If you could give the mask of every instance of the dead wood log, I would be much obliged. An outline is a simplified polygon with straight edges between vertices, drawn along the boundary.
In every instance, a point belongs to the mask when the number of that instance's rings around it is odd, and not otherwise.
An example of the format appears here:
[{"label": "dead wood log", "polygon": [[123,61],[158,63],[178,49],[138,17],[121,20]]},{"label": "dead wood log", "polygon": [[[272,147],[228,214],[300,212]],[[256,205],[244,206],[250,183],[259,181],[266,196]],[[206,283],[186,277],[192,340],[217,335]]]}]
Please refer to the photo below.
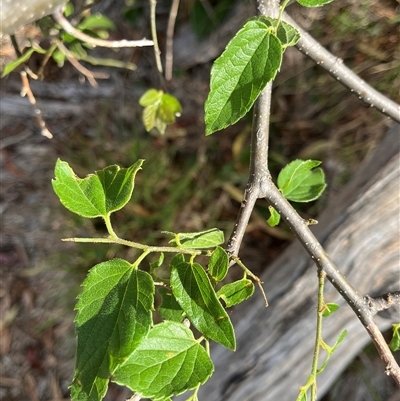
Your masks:
[{"label": "dead wood log", "polygon": [[[257,401],[296,400],[299,386],[305,384],[310,371],[314,343],[316,314],[317,278],[315,267],[302,247],[296,241],[266,270],[262,277],[270,306],[265,310],[262,297],[257,295],[233,311],[231,315],[237,336],[237,351],[233,353],[217,345],[211,352],[215,365],[215,373],[200,392],[200,398],[209,401]],[[400,190],[399,126],[395,125],[391,130],[372,158],[364,164],[352,181],[333,199],[319,219],[319,224],[314,230],[316,235],[338,267],[361,294],[377,295],[400,288],[400,224],[399,220],[400,208],[399,194]],[[329,389],[333,382],[370,340],[367,333],[350,308],[328,282],[325,291],[325,302],[337,302],[340,306],[339,311],[324,320],[323,338],[331,346],[344,328],[348,330],[348,335],[333,356],[325,372],[319,376],[318,387],[320,397]],[[391,310],[375,318],[381,330],[387,330],[393,322],[400,319],[399,311]],[[376,374],[385,377],[383,364]]]}]

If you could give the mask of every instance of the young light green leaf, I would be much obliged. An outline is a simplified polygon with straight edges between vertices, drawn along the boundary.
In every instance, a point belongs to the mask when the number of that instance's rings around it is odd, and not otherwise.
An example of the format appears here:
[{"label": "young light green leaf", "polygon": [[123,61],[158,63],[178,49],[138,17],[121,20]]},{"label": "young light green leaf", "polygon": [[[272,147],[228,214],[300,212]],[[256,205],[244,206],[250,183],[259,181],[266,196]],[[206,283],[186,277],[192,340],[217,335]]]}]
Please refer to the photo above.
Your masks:
[{"label": "young light green leaf", "polygon": [[141,106],[145,107],[142,117],[145,127],[148,132],[155,128],[159,131],[160,134],[164,134],[166,129],[167,125],[175,122],[177,117],[179,117],[182,111],[182,107],[179,101],[173,96],[160,90],[150,89],[143,94],[139,101]]},{"label": "young light green leaf", "polygon": [[83,284],[84,289],[79,296],[77,307],[76,325],[78,338],[76,368],[71,388],[72,400],[77,401],[100,401],[105,395],[109,379],[114,369],[129,356],[148,332],[152,324],[152,316],[154,293],[154,282],[148,273],[134,269],[132,265],[123,259],[115,259],[110,261],[101,263],[92,268]]},{"label": "young light green leaf", "polygon": [[400,350],[400,323],[396,323],[398,324],[393,324],[393,335],[391,340],[389,344],[390,349],[394,352]]},{"label": "young light green leaf", "polygon": [[172,291],[164,287],[162,287],[157,290],[162,299],[162,303],[158,309],[158,311],[163,319],[164,320],[168,320],[178,322],[182,322],[184,316],[184,312],[176,300],[174,295],[173,295]]},{"label": "young light green leaf", "polygon": [[206,135],[209,135],[230,125],[235,123],[247,113],[267,83],[273,79],[280,67],[282,59],[282,47],[278,38],[274,36],[265,24],[257,20],[250,20],[244,26],[228,44],[224,52],[214,63],[211,73],[210,92],[205,104]]},{"label": "young light green leaf", "polygon": [[[297,43],[300,38],[300,33],[291,25],[283,21],[280,21],[276,34],[282,45],[283,49],[289,46],[293,46]],[[255,18],[262,22],[268,27],[274,27],[278,24],[278,20],[273,18],[263,16],[255,17]]]},{"label": "young light green leaf", "polygon": [[142,120],[144,125],[147,132],[151,131],[156,125],[156,119],[157,107],[154,105],[150,105],[146,107],[145,107],[142,114]]},{"label": "young light green leaf", "polygon": [[289,200],[297,202],[309,202],[318,198],[322,193],[326,187],[325,178],[322,168],[315,168],[321,164],[321,162],[316,160],[309,160],[305,161],[297,159],[286,166],[282,169],[278,177],[278,186],[284,196]]},{"label": "young light green leaf", "polygon": [[154,272],[153,271],[161,266],[163,266],[162,265],[164,261],[164,253],[161,252],[158,259],[155,261],[150,263],[150,273]]},{"label": "young light green leaf", "polygon": [[320,7],[333,1],[334,0],[297,0],[298,3],[303,6],[308,7]]},{"label": "young light green leaf", "polygon": [[146,107],[151,105],[155,105],[160,102],[163,94],[164,93],[153,88],[148,90],[141,96],[139,100],[139,104],[143,107]]},{"label": "young light green leaf", "polygon": [[104,190],[106,205],[106,212],[109,213],[119,210],[125,206],[131,198],[134,186],[134,180],[137,172],[140,170],[144,160],[141,159],[128,168],[121,168],[116,165],[109,166],[101,170],[96,172],[99,178]]},{"label": "young light green leaf", "polygon": [[182,111],[182,107],[178,99],[168,93],[164,93],[161,98],[161,102],[159,107],[157,116],[166,124],[171,124],[176,121],[176,117],[180,116]]},{"label": "young light green leaf", "polygon": [[215,341],[225,346],[230,349],[234,350],[236,346],[234,331],[229,317],[219,301],[207,275],[201,265],[194,263],[193,264],[183,261],[181,257],[174,257],[171,262],[171,286],[176,299],[193,325],[206,337]]},{"label": "young light green leaf", "polygon": [[38,46],[34,46],[25,51],[21,56],[14,61],[11,62],[5,65],[1,77],[2,78],[9,74],[19,66],[24,63],[28,61],[34,52],[40,53],[41,54],[45,54],[47,51]]},{"label": "young light green leaf", "polygon": [[222,299],[225,303],[227,308],[231,307],[240,303],[252,296],[254,292],[254,285],[252,281],[247,279],[242,279],[225,285],[217,292],[217,296]]},{"label": "young light green leaf", "polygon": [[270,217],[268,218],[267,222],[270,227],[273,227],[279,224],[280,220],[280,215],[276,210],[274,207],[270,206],[268,208],[270,213]]},{"label": "young light green leaf", "polygon": [[52,54],[51,56],[56,63],[59,68],[62,68],[64,65],[66,58],[65,54],[58,49],[56,49]]},{"label": "young light green leaf", "polygon": [[102,184],[98,176],[92,174],[83,179],[78,178],[68,163],[58,159],[56,163],[55,172],[55,179],[52,180],[52,185],[55,192],[64,206],[71,211],[83,217],[93,218],[107,215],[105,196]]},{"label": "young light green leaf", "polygon": [[325,308],[322,314],[323,317],[327,317],[329,316],[339,309],[339,305],[335,303],[326,303],[325,306]]},{"label": "young light green leaf", "polygon": [[225,277],[227,273],[229,265],[229,257],[226,251],[222,247],[217,246],[211,255],[208,266],[210,276],[217,282],[222,281]]},{"label": "young light green leaf", "polygon": [[203,249],[216,247],[224,242],[224,235],[222,231],[216,228],[212,228],[204,231],[191,233],[181,233],[173,234],[174,238],[169,243],[174,243],[178,246],[183,248],[196,249]]},{"label": "young light green leaf", "polygon": [[341,332],[341,333],[333,346],[331,351],[334,352],[336,349],[344,339],[347,335],[347,331],[346,329]]},{"label": "young light green leaf", "polygon": [[135,392],[140,394],[145,398],[150,398],[154,400],[164,400],[169,397],[180,394],[188,390],[196,388],[199,384],[203,384],[211,375],[214,369],[212,362],[206,351],[195,339],[192,332],[185,325],[174,322],[163,322],[153,327],[146,338],[142,341],[129,357],[115,372],[112,380],[117,383],[128,387]]}]

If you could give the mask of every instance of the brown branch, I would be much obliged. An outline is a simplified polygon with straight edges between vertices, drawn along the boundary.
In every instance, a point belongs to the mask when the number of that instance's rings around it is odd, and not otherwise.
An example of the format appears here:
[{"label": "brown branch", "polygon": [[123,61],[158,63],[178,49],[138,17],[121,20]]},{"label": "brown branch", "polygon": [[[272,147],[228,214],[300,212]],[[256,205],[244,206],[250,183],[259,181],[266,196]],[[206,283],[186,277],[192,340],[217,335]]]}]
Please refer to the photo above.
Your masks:
[{"label": "brown branch", "polygon": [[33,107],[35,114],[35,120],[39,128],[42,135],[49,139],[53,139],[53,136],[47,127],[45,122],[42,116],[42,112],[37,106],[36,98],[35,98],[31,89],[26,71],[21,71],[20,73],[22,84],[21,96],[23,97],[26,96]]},{"label": "brown branch", "polygon": [[343,60],[333,55],[328,51],[317,41],[305,31],[286,13],[283,13],[283,20],[296,28],[300,33],[301,37],[296,46],[301,52],[314,61],[323,68],[331,75],[341,83],[348,88],[361,100],[366,104],[377,109],[382,113],[388,116],[394,120],[400,123],[400,106],[373,88],[356,74],[343,64]]},{"label": "brown branch", "polygon": [[166,81],[172,81],[173,61],[173,41],[174,29],[178,11],[179,5],[180,0],[173,0],[170,11],[167,29],[166,47],[165,68],[165,77]]},{"label": "brown branch", "polygon": [[373,343],[379,354],[381,359],[385,365],[385,374],[389,376],[389,375],[395,380],[396,384],[400,387],[400,369],[398,364],[392,353],[389,348],[382,334],[375,323],[371,323],[371,324],[365,327]]},{"label": "brown branch", "polygon": [[268,160],[269,119],[271,101],[272,83],[269,83],[256,101],[254,108],[252,133],[251,136],[251,149],[249,178],[236,222],[228,242],[226,249],[231,256],[238,256],[240,246],[253,209],[258,198],[262,198],[261,193],[263,180],[270,177],[267,164]]},{"label": "brown branch", "polygon": [[95,78],[102,79],[108,79],[110,74],[105,73],[93,72],[88,69],[81,64],[79,62],[74,56],[66,47],[62,42],[58,42],[57,46],[62,53],[66,56],[68,60],[81,74],[87,78],[89,83],[94,87],[98,87],[98,84]]},{"label": "brown branch", "polygon": [[[272,83],[269,83],[255,103],[253,122],[251,146],[251,156],[249,178],[241,208],[232,233],[227,245],[227,251],[233,258],[237,257],[242,239],[257,198],[266,198],[273,207],[277,210],[312,258],[318,269],[324,272],[329,280],[353,310],[369,334],[385,366],[385,373],[392,376],[400,388],[400,369],[381,333],[373,319],[379,308],[386,309],[388,304],[399,303],[400,293],[396,292],[387,297],[383,296],[375,298],[361,296],[338,269],[310,230],[308,222],[301,218],[272,181],[268,168],[268,151],[269,121]],[[398,122],[400,118],[400,107],[383,95],[373,89],[340,62],[292,21],[286,14],[285,20],[296,27],[301,32],[302,38],[298,44],[299,50],[305,51],[308,55],[351,89],[355,90],[360,99],[377,108]],[[275,0],[257,0],[259,13],[271,17],[276,17],[278,4]]]},{"label": "brown branch", "polygon": [[389,308],[395,305],[400,305],[400,291],[397,291],[388,293],[379,296],[371,297],[367,295],[365,299],[371,311],[371,313],[375,314],[381,311]]}]

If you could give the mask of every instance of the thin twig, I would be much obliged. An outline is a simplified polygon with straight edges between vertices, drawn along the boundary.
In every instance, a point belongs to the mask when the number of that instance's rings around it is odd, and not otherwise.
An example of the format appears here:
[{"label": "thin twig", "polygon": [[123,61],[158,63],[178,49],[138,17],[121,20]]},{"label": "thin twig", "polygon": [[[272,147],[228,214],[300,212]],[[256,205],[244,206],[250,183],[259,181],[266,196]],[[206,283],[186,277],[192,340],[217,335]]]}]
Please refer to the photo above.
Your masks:
[{"label": "thin twig", "polygon": [[[15,35],[10,35],[11,42],[17,57],[18,58],[22,57],[22,53],[19,47],[19,45],[16,39]],[[29,76],[33,79],[36,80],[38,79],[38,75],[33,72],[25,62],[24,67],[24,69]]]},{"label": "thin twig", "polygon": [[365,327],[372,340],[382,360],[385,365],[385,374],[389,376],[389,375],[395,380],[396,384],[400,387],[400,368],[397,362],[389,348],[382,334],[375,323],[371,323],[371,324]]},{"label": "thin twig", "polygon": [[79,62],[74,56],[66,47],[62,42],[58,42],[57,46],[62,53],[64,53],[70,63],[83,75],[87,78],[89,83],[94,87],[98,87],[98,84],[95,78],[102,79],[107,79],[109,78],[109,74],[105,73],[93,72],[88,69],[81,64]]},{"label": "thin twig", "polygon": [[374,107],[387,116],[400,123],[400,106],[373,88],[347,67],[343,64],[343,60],[333,55],[328,51],[310,35],[305,31],[285,12],[282,19],[296,28],[300,33],[301,37],[299,41],[296,45],[301,52],[313,60],[357,96],[362,101],[371,107]]},{"label": "thin twig", "polygon": [[400,291],[394,291],[396,292],[392,292],[384,294],[379,296],[371,297],[367,295],[366,300],[370,308],[372,313],[375,314],[383,310],[388,309],[393,306],[396,305],[400,305]]},{"label": "thin twig", "polygon": [[[26,96],[33,107],[35,115],[34,119],[38,126],[42,135],[43,136],[49,139],[53,139],[53,135],[47,127],[46,123],[43,118],[43,115],[41,110],[37,105],[36,99],[30,87],[28,75],[33,79],[38,79],[38,75],[36,75],[25,63],[24,67],[24,71],[20,72],[22,84],[21,96],[23,97]],[[22,54],[17,41],[14,35],[10,35],[11,41],[15,52],[18,58],[22,56]]]},{"label": "thin twig", "polygon": [[246,275],[250,276],[257,284],[258,285],[264,299],[265,303],[265,307],[268,307],[269,305],[265,292],[262,286],[263,282],[243,264],[239,258],[233,255],[232,260],[242,268]]},{"label": "thin twig", "polygon": [[26,71],[21,71],[20,73],[22,84],[21,96],[23,97],[26,96],[33,107],[35,114],[35,120],[40,128],[41,134],[47,138],[52,139],[53,136],[47,127],[42,115],[41,110],[37,106],[36,100],[34,96],[30,87],[28,77]]},{"label": "thin twig", "polygon": [[154,50],[156,62],[157,69],[161,76],[162,76],[163,72],[163,68],[162,66],[160,54],[161,54],[158,43],[156,25],[156,5],[157,1],[155,0],[149,0],[150,2],[150,13],[151,29],[153,42],[154,46]]},{"label": "thin twig", "polygon": [[173,61],[173,40],[175,24],[177,16],[180,0],[173,0],[170,11],[167,29],[166,47],[165,68],[165,77],[166,81],[172,81]]},{"label": "thin twig", "polygon": [[214,26],[218,26],[218,21],[216,17],[216,14],[212,6],[208,0],[200,0],[201,4],[203,7],[209,19],[210,19]]},{"label": "thin twig", "polygon": [[140,249],[144,251],[156,252],[173,253],[179,253],[194,256],[200,255],[202,251],[188,248],[184,248],[169,246],[150,246],[135,242],[131,241],[125,240],[116,236],[112,237],[111,236],[107,238],[84,238],[80,237],[72,238],[65,238],[61,240],[65,242],[90,243],[105,243],[118,244],[133,248]]},{"label": "thin twig", "polygon": [[70,22],[65,18],[60,10],[56,10],[52,15],[55,21],[62,27],[64,31],[78,39],[87,43],[93,46],[97,46],[111,48],[139,47],[149,46],[153,46],[153,41],[145,39],[139,40],[135,40],[131,41],[125,40],[113,41],[96,38],[85,34],[81,31],[72,26]]}]

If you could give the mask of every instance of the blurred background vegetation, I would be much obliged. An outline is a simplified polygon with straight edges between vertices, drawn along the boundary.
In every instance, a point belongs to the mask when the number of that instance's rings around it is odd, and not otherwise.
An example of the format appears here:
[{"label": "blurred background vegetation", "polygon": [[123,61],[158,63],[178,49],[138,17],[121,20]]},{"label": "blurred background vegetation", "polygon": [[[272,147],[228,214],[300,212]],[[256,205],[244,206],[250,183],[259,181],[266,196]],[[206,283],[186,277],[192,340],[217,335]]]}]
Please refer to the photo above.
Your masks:
[{"label": "blurred background vegetation", "polygon": [[[97,66],[82,62],[89,70],[111,74],[109,80],[98,80],[100,95],[87,98],[66,92],[51,93],[50,88],[66,82],[66,88],[76,88],[84,79],[68,62],[60,69],[54,60],[49,60],[44,71],[44,81],[30,83],[54,139],[49,140],[41,136],[27,104],[25,108],[6,108],[7,102],[16,98],[21,88],[18,71],[1,80],[2,194],[2,298],[3,323],[0,341],[4,376],[13,379],[0,387],[0,397],[5,400],[34,400],[67,399],[74,350],[72,311],[80,284],[89,268],[98,263],[116,256],[133,259],[134,251],[114,246],[62,243],[60,238],[105,235],[105,230],[101,220],[84,220],[63,209],[51,191],[52,171],[57,157],[67,160],[80,177],[111,164],[130,165],[140,158],[147,160],[137,176],[132,200],[123,210],[115,214],[113,224],[118,234],[125,239],[152,244],[165,244],[166,238],[160,231],[186,232],[218,227],[228,235],[234,224],[247,178],[251,121],[251,113],[236,125],[206,138],[204,134],[203,105],[207,95],[212,57],[200,52],[204,43],[213,49],[230,40],[223,27],[241,23],[254,12],[253,2],[226,0],[190,0],[181,2],[176,24],[174,78],[163,87],[179,99],[183,107],[182,115],[162,136],[146,133],[143,127],[138,99],[150,87],[160,88],[160,81],[152,48],[112,50],[95,48],[87,52],[93,57],[106,57],[136,64],[135,71]],[[390,119],[363,104],[336,81],[294,49],[288,49],[274,86],[269,164],[275,177],[283,166],[295,158],[316,158],[322,160],[330,188],[321,200],[297,209],[306,217],[317,217],[330,193],[338,191],[381,140],[390,124]],[[399,3],[394,0],[336,0],[324,8],[306,10],[294,4],[287,11],[325,46],[374,87],[400,102]],[[268,217],[267,203],[259,201],[240,252],[244,262],[258,275],[289,243],[291,235],[286,226],[270,229],[265,221]],[[116,28],[109,33],[112,39],[151,37],[149,21],[149,3],[145,0],[96,1],[90,13],[100,12],[114,21]],[[39,24],[27,27],[16,36],[21,48],[28,45],[27,37],[44,48],[50,44],[45,35],[49,22],[48,17]],[[171,0],[158,0],[157,5],[157,26],[162,56],[165,56],[166,29],[171,5]],[[7,37],[2,37],[0,58],[2,66],[16,57]],[[41,64],[43,56],[36,55],[29,60],[29,66],[34,72]],[[116,388],[110,390],[109,399],[122,400],[127,395]],[[73,2],[76,11],[85,5],[84,0]],[[371,390],[371,400],[379,400],[375,390]],[[53,112],[50,105],[61,107]]]}]

